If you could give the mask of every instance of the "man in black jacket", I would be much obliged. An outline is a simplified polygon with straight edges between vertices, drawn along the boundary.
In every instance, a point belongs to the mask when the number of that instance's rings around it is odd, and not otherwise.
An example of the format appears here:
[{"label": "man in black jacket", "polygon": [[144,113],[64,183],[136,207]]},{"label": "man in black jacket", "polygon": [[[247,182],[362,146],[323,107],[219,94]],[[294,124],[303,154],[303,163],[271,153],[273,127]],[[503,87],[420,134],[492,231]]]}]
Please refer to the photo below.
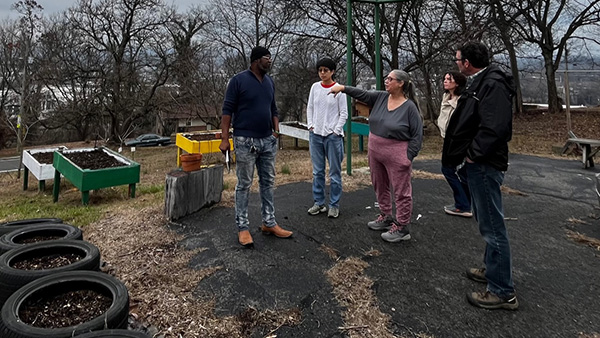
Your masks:
[{"label": "man in black jacket", "polygon": [[467,294],[468,301],[475,306],[490,309],[503,309],[516,310],[518,306],[512,275],[512,262],[509,241],[505,224],[501,193],[500,189],[508,166],[508,142],[511,138],[512,130],[512,99],[514,92],[512,77],[506,74],[496,66],[489,64],[490,57],[487,48],[479,42],[468,42],[457,50],[455,60],[460,71],[468,77],[467,88],[460,98],[455,111],[449,122],[444,142],[442,160],[443,165],[460,168],[465,165],[472,202],[473,213],[478,223],[480,232],[486,243],[484,258],[485,268],[467,268],[467,277],[478,282],[487,283],[486,291]]}]

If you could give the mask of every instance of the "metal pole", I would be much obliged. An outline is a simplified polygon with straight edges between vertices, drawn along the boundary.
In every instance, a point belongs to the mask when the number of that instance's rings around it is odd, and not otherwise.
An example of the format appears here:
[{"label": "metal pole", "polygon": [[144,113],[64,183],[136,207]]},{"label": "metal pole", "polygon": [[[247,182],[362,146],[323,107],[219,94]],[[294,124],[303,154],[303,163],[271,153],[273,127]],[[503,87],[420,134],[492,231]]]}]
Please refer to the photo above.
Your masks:
[{"label": "metal pole", "polygon": [[[352,80],[353,76],[352,69],[352,44],[353,40],[352,29],[352,0],[347,0],[347,78],[346,85],[352,85]],[[351,121],[352,113],[351,98],[347,94],[347,104],[348,118],[346,123],[347,129],[346,141],[347,145],[346,146],[347,174],[350,175],[352,174],[352,169],[351,165],[352,161],[351,157],[352,151],[352,134]]]},{"label": "metal pole", "polygon": [[572,132],[572,126],[570,110],[570,89],[569,85],[568,68],[568,50],[569,49],[565,48],[565,96],[566,110],[567,126],[568,132]]},{"label": "metal pole", "polygon": [[374,19],[375,29],[375,47],[374,45],[375,53],[375,67],[376,85],[376,89],[380,91],[383,87],[382,78],[382,73],[381,52],[380,47],[381,43],[380,41],[381,37],[380,20],[380,4],[376,3],[375,6],[375,15]]}]

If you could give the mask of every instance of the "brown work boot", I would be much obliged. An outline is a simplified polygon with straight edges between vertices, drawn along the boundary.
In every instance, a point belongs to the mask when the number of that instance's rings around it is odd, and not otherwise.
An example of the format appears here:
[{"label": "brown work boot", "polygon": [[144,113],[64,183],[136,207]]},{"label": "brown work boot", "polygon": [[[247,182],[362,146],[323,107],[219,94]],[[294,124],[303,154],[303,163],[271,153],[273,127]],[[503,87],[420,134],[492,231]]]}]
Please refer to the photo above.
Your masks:
[{"label": "brown work boot", "polygon": [[253,240],[249,230],[242,230],[244,231],[239,231],[238,236],[239,243],[244,246],[252,246],[253,244]]},{"label": "brown work boot", "polygon": [[286,230],[282,228],[278,225],[277,224],[273,227],[268,227],[263,224],[260,228],[264,235],[265,234],[273,234],[276,236],[280,238],[288,238],[292,236],[293,232]]},{"label": "brown work boot", "polygon": [[466,271],[466,275],[468,278],[477,282],[483,283],[487,283],[487,280],[485,276],[486,269],[484,268],[468,268]]},{"label": "brown work boot", "polygon": [[474,306],[487,309],[496,309],[517,310],[519,306],[519,303],[515,294],[513,294],[506,298],[501,298],[494,294],[489,291],[483,292],[476,292],[468,293],[467,296],[468,301]]}]

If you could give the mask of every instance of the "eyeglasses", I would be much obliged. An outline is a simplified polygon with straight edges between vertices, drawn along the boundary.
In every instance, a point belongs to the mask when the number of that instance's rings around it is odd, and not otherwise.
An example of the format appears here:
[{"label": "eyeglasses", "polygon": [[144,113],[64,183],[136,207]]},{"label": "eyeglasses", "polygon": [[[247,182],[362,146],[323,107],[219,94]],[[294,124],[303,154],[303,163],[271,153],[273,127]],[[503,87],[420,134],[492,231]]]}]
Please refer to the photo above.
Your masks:
[{"label": "eyeglasses", "polygon": [[462,62],[466,60],[465,58],[457,58],[452,61],[456,62]]},{"label": "eyeglasses", "polygon": [[394,80],[399,82],[400,80],[397,79],[389,76],[385,78],[384,79],[385,82],[389,82]]},{"label": "eyeglasses", "polygon": [[261,58],[267,61],[270,61],[271,60],[271,56],[270,55],[266,55]]}]

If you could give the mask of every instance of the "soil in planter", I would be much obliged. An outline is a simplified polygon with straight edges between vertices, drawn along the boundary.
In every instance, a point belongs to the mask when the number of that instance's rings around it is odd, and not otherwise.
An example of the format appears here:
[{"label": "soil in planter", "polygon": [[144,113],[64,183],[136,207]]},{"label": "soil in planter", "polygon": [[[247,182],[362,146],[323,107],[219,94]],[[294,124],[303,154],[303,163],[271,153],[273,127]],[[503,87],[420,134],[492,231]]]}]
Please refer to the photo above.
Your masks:
[{"label": "soil in planter", "polygon": [[23,238],[22,240],[15,240],[14,242],[17,244],[28,244],[41,242],[45,241],[56,240],[63,238],[63,236],[58,236],[49,235],[45,236],[36,236]]},{"label": "soil in planter", "polygon": [[91,290],[77,290],[56,295],[28,300],[19,308],[19,318],[25,323],[34,327],[47,328],[60,328],[72,326],[87,322],[105,313],[109,308],[112,302],[111,298]]},{"label": "soil in planter", "polygon": [[42,270],[56,268],[69,265],[74,263],[82,259],[83,257],[79,255],[72,253],[68,253],[66,254],[56,254],[48,255],[44,256],[34,257],[16,262],[10,266],[14,268],[22,270]]},{"label": "soil in planter", "polygon": [[91,151],[64,153],[63,152],[63,156],[69,159],[81,169],[88,169],[93,170],[107,168],[126,166],[126,164],[109,155],[101,149],[96,149]]},{"label": "soil in planter", "polygon": [[305,126],[299,123],[287,123],[284,125],[288,126],[293,127],[298,129],[307,130],[309,129]]},{"label": "soil in planter", "polygon": [[201,134],[197,134],[183,135],[188,139],[194,141],[214,140],[217,139],[215,133],[205,133]]},{"label": "soil in planter", "polygon": [[360,117],[354,117],[352,118],[352,122],[360,123],[364,124],[368,124],[368,118],[359,116]]},{"label": "soil in planter", "polygon": [[31,155],[38,163],[43,164],[52,164],[53,162],[53,152],[40,152],[36,153],[32,153]]}]

